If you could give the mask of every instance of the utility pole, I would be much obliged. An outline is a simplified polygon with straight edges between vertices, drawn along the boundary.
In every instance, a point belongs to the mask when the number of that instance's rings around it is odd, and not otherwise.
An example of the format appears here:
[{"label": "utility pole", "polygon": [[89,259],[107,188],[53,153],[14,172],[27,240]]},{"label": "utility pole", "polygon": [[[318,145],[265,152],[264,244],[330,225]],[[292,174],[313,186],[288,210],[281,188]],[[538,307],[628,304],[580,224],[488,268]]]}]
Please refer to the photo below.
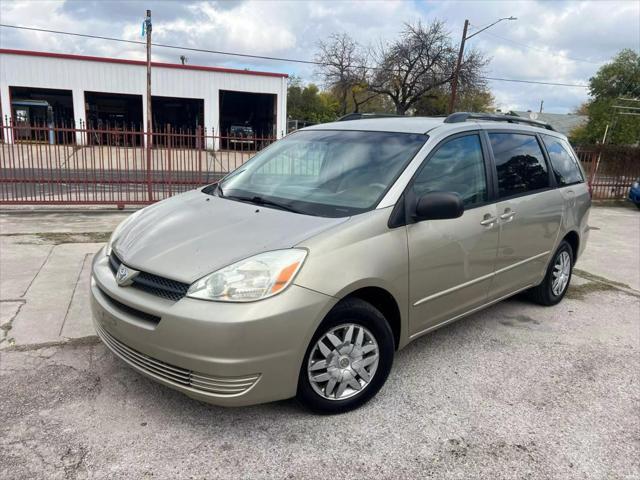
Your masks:
[{"label": "utility pole", "polygon": [[540,106],[539,113],[543,113],[543,108],[544,100],[541,100]]},{"label": "utility pole", "polygon": [[146,128],[147,132],[146,141],[147,165],[147,183],[148,197],[149,201],[152,201],[151,168],[152,161],[151,154],[151,149],[153,140],[152,131],[152,115],[151,92],[151,35],[152,31],[151,10],[146,10],[146,16],[144,22],[144,29],[146,33],[147,72],[147,86],[146,90],[147,108],[147,117]]},{"label": "utility pole", "polygon": [[147,67],[147,86],[146,90],[147,102],[147,132],[151,134],[152,128],[152,118],[151,95],[151,35],[152,31],[151,14],[151,10],[147,10],[146,13],[145,23],[146,41]]},{"label": "utility pole", "polygon": [[516,17],[511,16],[502,18],[497,20],[485,27],[468,36],[467,35],[467,31],[470,24],[469,20],[465,18],[464,28],[457,60],[452,78],[450,102],[448,108],[448,114],[453,113],[455,106],[459,74],[464,52],[465,42],[476,35],[490,28],[503,20],[517,20]]},{"label": "utility pole", "polygon": [[469,23],[469,19],[465,19],[462,38],[460,46],[456,65],[452,81],[451,89],[451,93],[448,111],[449,114],[453,113],[456,99],[458,80],[459,73],[463,56],[467,33]]}]

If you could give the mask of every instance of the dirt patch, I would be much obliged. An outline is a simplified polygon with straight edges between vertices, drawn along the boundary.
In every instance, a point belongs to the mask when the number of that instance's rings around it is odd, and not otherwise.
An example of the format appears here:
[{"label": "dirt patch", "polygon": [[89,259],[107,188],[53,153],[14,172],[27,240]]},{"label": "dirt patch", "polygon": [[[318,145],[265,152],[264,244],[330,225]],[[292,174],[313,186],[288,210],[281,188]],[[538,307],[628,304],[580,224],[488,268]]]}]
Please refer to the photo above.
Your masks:
[{"label": "dirt patch", "polygon": [[578,286],[570,285],[566,293],[566,298],[574,300],[582,300],[588,295],[593,293],[610,291],[619,290],[614,286],[608,283],[596,282],[590,282]]},{"label": "dirt patch", "polygon": [[23,234],[7,234],[1,236],[22,237],[15,243],[20,244],[50,244],[55,245],[75,243],[107,243],[111,234],[110,232],[90,232],[82,233],[60,232],[41,232],[43,233]]},{"label": "dirt patch", "polygon": [[515,326],[516,323],[521,324],[532,324],[539,325],[541,322],[527,315],[521,314],[523,315],[509,316],[504,317],[508,320],[503,320],[499,322],[503,325],[508,326]]},{"label": "dirt patch", "polygon": [[573,273],[584,279],[592,281],[597,282],[605,283],[609,285],[626,289],[633,290],[629,285],[624,283],[611,280],[607,278],[578,269],[574,269]]}]

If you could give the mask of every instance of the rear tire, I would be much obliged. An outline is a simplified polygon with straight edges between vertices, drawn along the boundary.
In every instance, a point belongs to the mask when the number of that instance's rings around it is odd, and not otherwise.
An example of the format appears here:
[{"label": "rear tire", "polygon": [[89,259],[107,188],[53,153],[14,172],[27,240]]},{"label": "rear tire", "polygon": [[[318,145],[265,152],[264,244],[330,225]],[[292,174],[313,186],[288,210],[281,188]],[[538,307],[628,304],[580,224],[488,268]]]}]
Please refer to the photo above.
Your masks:
[{"label": "rear tire", "polygon": [[354,298],[341,301],[327,315],[315,333],[307,349],[299,374],[297,398],[304,406],[317,413],[328,414],[342,413],[358,408],[374,396],[384,384],[392,366],[395,348],[394,338],[390,327],[384,316],[372,305],[360,299]]},{"label": "rear tire", "polygon": [[565,240],[563,240],[553,256],[542,283],[528,291],[529,297],[535,302],[541,305],[548,306],[552,306],[558,304],[563,298],[569,286],[572,274],[574,261],[574,253],[570,244]]}]

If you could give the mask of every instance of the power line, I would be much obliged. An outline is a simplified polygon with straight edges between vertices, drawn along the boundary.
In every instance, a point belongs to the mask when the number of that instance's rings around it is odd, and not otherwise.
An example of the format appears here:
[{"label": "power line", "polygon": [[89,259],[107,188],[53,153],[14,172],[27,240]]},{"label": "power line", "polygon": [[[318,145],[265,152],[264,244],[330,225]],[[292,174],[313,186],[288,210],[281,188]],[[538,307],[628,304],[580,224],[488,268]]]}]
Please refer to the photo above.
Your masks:
[{"label": "power line", "polygon": [[500,81],[522,83],[535,84],[546,85],[561,86],[572,87],[589,88],[589,85],[579,84],[574,84],[562,83],[550,82],[527,80],[511,79],[492,77],[483,77],[484,79],[496,81]]},{"label": "power line", "polygon": [[[326,65],[326,63],[300,59],[295,59],[267,56],[213,50],[154,43],[152,43],[152,46],[171,49],[175,49],[198,52],[240,57],[297,63],[312,64],[322,66]],[[86,38],[97,39],[140,45],[146,45],[146,42],[118,38],[87,34],[38,28],[4,24],[0,24],[0,27],[56,34]]]},{"label": "power line", "polygon": [[[173,45],[156,43],[151,44],[155,47],[205,53],[238,57],[293,63],[307,64],[321,66],[329,65],[328,63],[310,60],[268,56],[223,51]],[[146,42],[96,35],[39,28],[4,24],[0,24],[0,27],[55,34],[110,41],[140,45],[146,45]],[[551,82],[529,80],[492,77],[480,77],[486,80],[510,82],[554,86],[588,88],[588,85]],[[360,66],[362,68],[373,70],[384,71],[389,69],[377,67]]]}]

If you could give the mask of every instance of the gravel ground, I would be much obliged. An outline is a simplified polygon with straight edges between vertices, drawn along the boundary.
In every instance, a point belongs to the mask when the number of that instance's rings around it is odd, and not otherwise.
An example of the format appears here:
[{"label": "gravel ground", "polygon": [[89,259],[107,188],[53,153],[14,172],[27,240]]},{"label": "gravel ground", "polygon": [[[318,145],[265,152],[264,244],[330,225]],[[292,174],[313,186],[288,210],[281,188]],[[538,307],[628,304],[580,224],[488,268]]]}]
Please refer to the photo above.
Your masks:
[{"label": "gravel ground", "polygon": [[30,350],[0,351],[0,479],[107,478],[454,478],[458,479],[543,478],[635,479],[640,477],[640,298],[632,292],[623,292],[609,285],[582,282],[572,286],[567,299],[554,308],[534,306],[520,298],[509,300],[420,339],[398,353],[388,383],[374,400],[356,412],[335,416],[313,416],[292,400],[243,409],[224,409],[199,403],[134,373],[100,344],[68,345]]}]

